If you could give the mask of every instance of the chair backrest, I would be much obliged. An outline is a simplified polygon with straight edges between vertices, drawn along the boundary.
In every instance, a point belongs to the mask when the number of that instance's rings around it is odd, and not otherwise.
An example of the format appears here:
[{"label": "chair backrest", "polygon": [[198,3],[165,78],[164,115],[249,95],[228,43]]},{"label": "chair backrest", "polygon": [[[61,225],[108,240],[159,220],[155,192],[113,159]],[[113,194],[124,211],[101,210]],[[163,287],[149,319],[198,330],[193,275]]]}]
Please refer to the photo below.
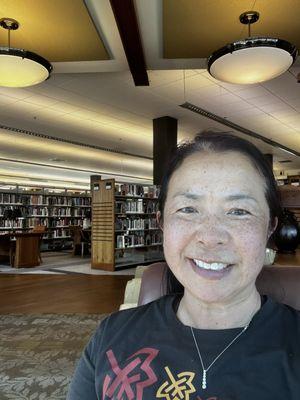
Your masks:
[{"label": "chair backrest", "polygon": [[[267,295],[273,298],[275,301],[289,305],[300,311],[300,267],[294,266],[270,266],[268,267],[264,267],[257,279],[256,284],[259,293]],[[143,274],[142,279],[138,302],[138,305],[146,304],[166,294],[166,282],[164,278],[167,265],[164,261],[159,263],[151,264]]]},{"label": "chair backrest", "polygon": [[82,231],[82,227],[78,225],[70,225],[69,228],[71,237],[72,237],[74,244],[74,245],[79,244],[81,243],[82,239],[81,233]]},{"label": "chair backrest", "polygon": [[85,230],[81,228],[80,233],[81,237],[81,241],[89,243],[91,242],[91,230],[89,229],[85,229]]}]

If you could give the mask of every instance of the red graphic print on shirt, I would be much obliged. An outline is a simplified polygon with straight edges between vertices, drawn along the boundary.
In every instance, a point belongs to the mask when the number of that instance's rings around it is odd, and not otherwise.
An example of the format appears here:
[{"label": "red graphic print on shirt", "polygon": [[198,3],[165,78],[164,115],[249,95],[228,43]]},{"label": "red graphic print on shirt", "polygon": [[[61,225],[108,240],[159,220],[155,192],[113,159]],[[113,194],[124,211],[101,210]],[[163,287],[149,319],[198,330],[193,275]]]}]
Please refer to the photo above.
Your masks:
[{"label": "red graphic print on shirt", "polygon": [[103,383],[102,400],[108,399],[129,400],[142,400],[144,387],[145,388],[152,385],[157,381],[157,377],[152,369],[150,365],[153,360],[157,355],[159,351],[157,349],[149,348],[143,348],[127,358],[127,364],[121,368],[112,350],[106,352],[107,357],[114,375],[113,377],[108,374],[105,377]]}]

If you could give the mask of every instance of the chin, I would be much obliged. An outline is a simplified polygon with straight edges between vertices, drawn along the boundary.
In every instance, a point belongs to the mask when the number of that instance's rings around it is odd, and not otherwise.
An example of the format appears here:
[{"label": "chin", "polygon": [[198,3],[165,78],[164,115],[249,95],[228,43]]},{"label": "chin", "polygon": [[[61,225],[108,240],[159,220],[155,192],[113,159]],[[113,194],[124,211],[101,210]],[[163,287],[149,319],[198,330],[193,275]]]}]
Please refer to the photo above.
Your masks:
[{"label": "chin", "polygon": [[197,301],[197,300],[201,302],[214,304],[212,303],[224,303],[234,296],[234,292],[217,292],[215,287],[211,289],[213,290],[209,291],[205,290],[197,288],[193,288],[189,289],[190,288],[185,287],[185,294],[189,294],[191,296]]}]

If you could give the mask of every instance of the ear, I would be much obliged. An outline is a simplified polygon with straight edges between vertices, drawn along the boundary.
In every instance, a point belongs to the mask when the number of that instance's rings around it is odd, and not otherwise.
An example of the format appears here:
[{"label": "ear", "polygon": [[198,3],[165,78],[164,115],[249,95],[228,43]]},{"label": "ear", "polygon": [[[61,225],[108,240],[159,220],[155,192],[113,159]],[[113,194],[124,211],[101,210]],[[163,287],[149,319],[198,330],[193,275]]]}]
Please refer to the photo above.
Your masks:
[{"label": "ear", "polygon": [[278,219],[276,216],[274,220],[273,226],[271,226],[269,227],[268,236],[268,240],[272,234],[273,234],[276,229],[278,225]]},{"label": "ear", "polygon": [[163,230],[162,219],[162,215],[160,211],[157,211],[156,215],[156,219],[158,226],[161,230]]}]

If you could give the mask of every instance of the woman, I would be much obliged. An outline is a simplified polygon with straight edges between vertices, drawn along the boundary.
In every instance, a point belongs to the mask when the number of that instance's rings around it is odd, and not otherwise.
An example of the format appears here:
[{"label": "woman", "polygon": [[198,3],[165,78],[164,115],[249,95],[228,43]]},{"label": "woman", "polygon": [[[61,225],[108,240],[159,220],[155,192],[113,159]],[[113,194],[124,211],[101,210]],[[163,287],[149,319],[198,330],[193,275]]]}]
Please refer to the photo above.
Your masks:
[{"label": "woman", "polygon": [[197,136],[194,141],[179,146],[166,174],[161,190],[159,220],[164,236],[164,254],[170,270],[171,283],[183,286],[184,292],[180,294],[171,294],[144,306],[112,314],[103,322],[86,348],[75,373],[68,396],[69,400],[90,399],[120,399],[215,400],[300,400],[300,317],[298,312],[285,305],[280,305],[265,297],[260,296],[255,287],[255,281],[263,265],[266,243],[276,228],[281,209],[278,200],[275,181],[268,162],[256,147],[243,139],[223,133],[208,132]]}]

